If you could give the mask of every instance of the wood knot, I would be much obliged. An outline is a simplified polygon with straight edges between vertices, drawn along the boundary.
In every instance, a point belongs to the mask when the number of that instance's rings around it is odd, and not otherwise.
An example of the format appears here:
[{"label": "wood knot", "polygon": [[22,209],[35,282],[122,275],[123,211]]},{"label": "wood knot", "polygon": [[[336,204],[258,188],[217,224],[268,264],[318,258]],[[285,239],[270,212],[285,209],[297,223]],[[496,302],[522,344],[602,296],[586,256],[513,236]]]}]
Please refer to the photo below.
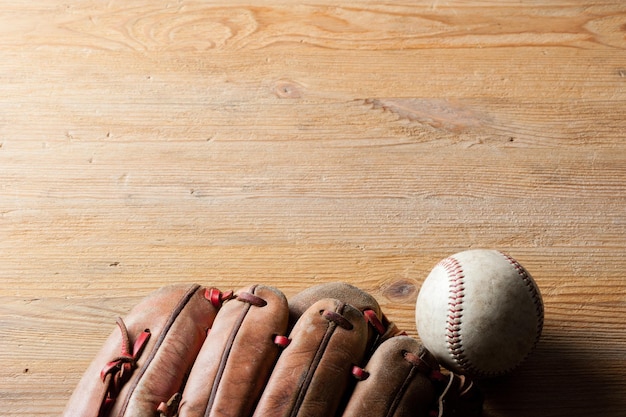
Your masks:
[{"label": "wood knot", "polygon": [[404,279],[400,279],[384,286],[382,289],[383,296],[393,302],[411,302],[415,301],[417,294],[417,288],[414,282]]},{"label": "wood knot", "polygon": [[274,84],[273,88],[273,92],[278,98],[285,99],[298,99],[302,97],[303,93],[303,86],[299,84],[292,81],[286,80],[279,80]]}]

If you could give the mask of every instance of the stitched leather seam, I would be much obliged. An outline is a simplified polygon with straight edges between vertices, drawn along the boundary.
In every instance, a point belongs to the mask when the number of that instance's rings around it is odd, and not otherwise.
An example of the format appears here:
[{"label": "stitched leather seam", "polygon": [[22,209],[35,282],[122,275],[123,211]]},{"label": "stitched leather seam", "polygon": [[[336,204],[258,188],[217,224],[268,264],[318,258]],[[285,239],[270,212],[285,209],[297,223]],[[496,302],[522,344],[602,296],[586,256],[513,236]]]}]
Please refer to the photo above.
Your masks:
[{"label": "stitched leather seam", "polygon": [[[230,333],[220,360],[220,362],[216,376],[213,383],[211,391],[205,411],[204,416],[208,417],[211,413],[217,394],[218,389],[223,375],[236,337],[252,305],[250,302],[243,302],[244,306],[232,328],[231,333]],[[256,285],[251,288],[250,292],[253,296],[257,286]]]},{"label": "stitched leather seam", "polygon": [[[315,372],[318,367],[321,360],[334,333],[338,326],[336,322],[329,320],[327,329],[307,370],[303,377],[302,382],[299,388],[297,397],[293,407],[291,410],[290,417],[296,417],[307,393]],[[338,314],[342,314],[345,307],[345,303],[341,303],[336,309]]]},{"label": "stitched leather seam", "polygon": [[393,417],[395,414],[397,409],[401,403],[401,401],[405,394],[412,381],[419,372],[418,366],[412,365],[408,373],[399,389],[397,391],[393,398],[393,400],[388,409],[386,417]]},{"label": "stitched leather seam", "polygon": [[200,286],[199,284],[193,284],[183,296],[170,315],[159,337],[141,369],[138,369],[136,377],[133,383],[130,387],[129,392],[120,411],[119,416],[123,417],[129,404],[130,400],[142,378],[158,352],[169,331],[184,308],[189,302]]}]

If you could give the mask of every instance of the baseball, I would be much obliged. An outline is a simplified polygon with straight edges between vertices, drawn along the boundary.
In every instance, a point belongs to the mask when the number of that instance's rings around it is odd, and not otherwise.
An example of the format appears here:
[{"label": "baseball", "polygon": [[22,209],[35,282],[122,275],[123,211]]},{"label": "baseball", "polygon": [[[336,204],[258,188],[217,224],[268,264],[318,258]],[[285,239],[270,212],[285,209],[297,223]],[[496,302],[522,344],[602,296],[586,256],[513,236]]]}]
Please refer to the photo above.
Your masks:
[{"label": "baseball", "polygon": [[510,256],[496,250],[476,249],[461,252],[440,261],[426,278],[419,292],[416,304],[416,321],[418,334],[423,344],[440,362],[446,369],[478,378],[492,377],[507,373],[517,367],[533,350],[541,335],[544,313],[542,299],[537,285],[526,269]]}]

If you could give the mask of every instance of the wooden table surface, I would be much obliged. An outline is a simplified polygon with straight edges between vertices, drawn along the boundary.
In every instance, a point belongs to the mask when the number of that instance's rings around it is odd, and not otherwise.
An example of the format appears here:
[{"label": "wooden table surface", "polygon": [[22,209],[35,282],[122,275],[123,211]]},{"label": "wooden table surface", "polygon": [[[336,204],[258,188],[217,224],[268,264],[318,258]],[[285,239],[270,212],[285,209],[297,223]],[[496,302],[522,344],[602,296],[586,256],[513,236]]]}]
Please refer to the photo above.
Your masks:
[{"label": "wooden table surface", "polygon": [[421,1],[323,0],[313,3],[261,1],[0,1],[0,414],[7,416],[58,415],[87,365],[120,316],[152,290],[170,283],[197,282],[226,289],[257,282],[278,286],[288,296],[316,283],[345,280],[373,293],[393,320],[415,337],[414,305],[421,283],[438,260],[463,249],[484,247],[504,250],[526,266],[541,287],[546,312],[544,334],[534,354],[511,376],[483,382],[486,416],[626,416],[626,4],[622,1]]}]

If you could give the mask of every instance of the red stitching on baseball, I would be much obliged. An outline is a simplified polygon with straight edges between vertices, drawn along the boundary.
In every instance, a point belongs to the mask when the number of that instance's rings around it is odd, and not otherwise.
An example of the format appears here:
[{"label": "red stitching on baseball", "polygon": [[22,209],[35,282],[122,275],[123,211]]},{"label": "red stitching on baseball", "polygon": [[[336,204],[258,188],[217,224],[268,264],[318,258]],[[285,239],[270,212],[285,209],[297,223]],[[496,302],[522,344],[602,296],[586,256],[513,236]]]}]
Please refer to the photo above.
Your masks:
[{"label": "red stitching on baseball", "polygon": [[[460,331],[463,307],[462,309],[464,294],[464,276],[462,268],[458,260],[450,256],[439,263],[445,270],[450,281],[449,286],[448,310],[446,335],[447,347],[453,359],[459,366],[473,374],[479,376],[495,376],[507,373],[516,365],[509,369],[498,371],[486,371],[473,366],[465,355]],[[510,256],[502,252],[498,252],[511,264],[518,274],[529,291],[534,303],[538,320],[537,330],[533,348],[539,341],[543,326],[544,309],[542,301],[537,288],[530,276],[523,266]],[[526,357],[519,361],[522,362]]]},{"label": "red stitching on baseball", "polygon": [[544,312],[543,304],[537,287],[528,273],[522,265],[510,256],[502,252],[500,252],[511,264],[517,272],[530,293],[532,299],[535,305],[536,313],[538,320],[536,335],[533,347],[537,344],[540,338],[543,326]]},{"label": "red stitching on baseball", "polygon": [[446,334],[447,347],[454,361],[458,363],[461,367],[467,368],[468,362],[463,349],[462,341],[460,331],[460,326],[463,313],[463,300],[465,288],[464,285],[464,276],[462,268],[459,262],[455,258],[449,257],[440,262],[440,266],[444,268],[449,279],[448,314],[446,320],[447,327]]}]

